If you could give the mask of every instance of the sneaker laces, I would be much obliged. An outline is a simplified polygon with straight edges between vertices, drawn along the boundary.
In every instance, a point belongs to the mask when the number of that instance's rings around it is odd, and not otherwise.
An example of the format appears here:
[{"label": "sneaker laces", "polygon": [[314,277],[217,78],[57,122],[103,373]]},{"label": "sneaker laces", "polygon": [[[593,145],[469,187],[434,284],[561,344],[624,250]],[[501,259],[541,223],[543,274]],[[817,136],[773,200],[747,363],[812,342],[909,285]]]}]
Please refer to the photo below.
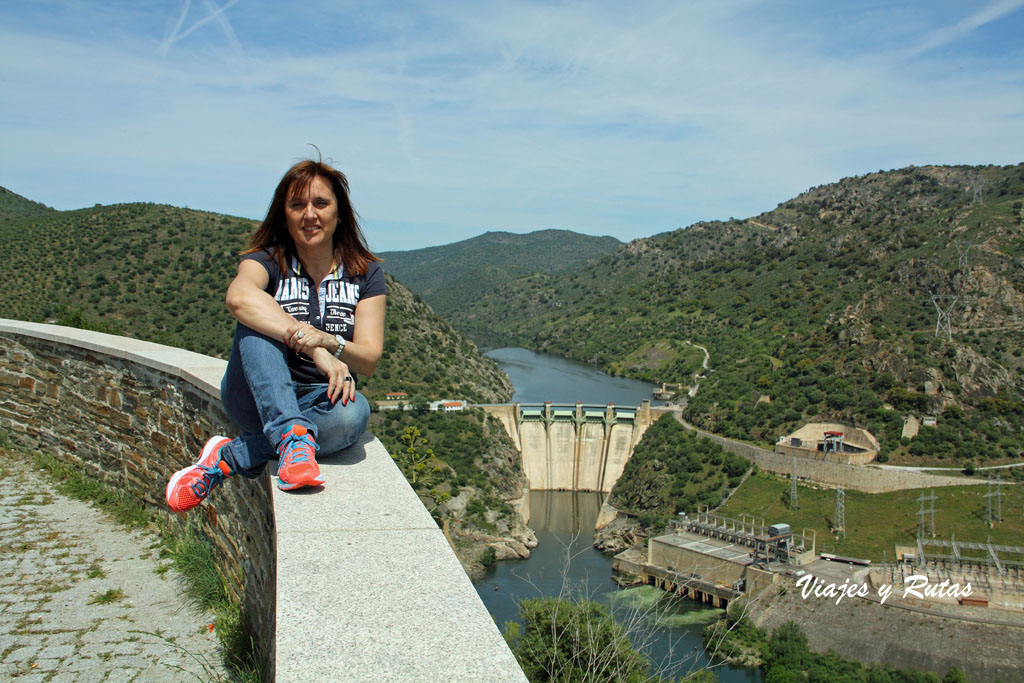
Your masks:
[{"label": "sneaker laces", "polygon": [[201,465],[197,465],[204,473],[189,485],[195,495],[201,499],[206,497],[212,489],[221,484],[224,479],[224,473],[218,466],[208,467]]},{"label": "sneaker laces", "polygon": [[284,464],[287,465],[302,462],[309,460],[310,451],[305,450],[306,448],[311,449],[313,456],[319,450],[319,446],[308,432],[301,436],[291,434],[282,442],[281,446],[284,457]]}]

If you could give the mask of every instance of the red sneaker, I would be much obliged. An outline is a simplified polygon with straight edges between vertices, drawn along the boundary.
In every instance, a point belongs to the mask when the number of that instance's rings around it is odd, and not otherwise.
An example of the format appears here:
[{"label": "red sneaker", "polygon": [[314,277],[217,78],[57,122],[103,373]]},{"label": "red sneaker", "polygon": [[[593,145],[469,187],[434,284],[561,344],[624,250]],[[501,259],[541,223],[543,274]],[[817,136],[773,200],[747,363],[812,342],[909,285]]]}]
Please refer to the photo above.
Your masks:
[{"label": "red sneaker", "polygon": [[282,435],[283,440],[279,445],[277,450],[281,458],[278,470],[279,486],[280,490],[290,490],[308,486],[315,486],[322,485],[325,481],[315,460],[315,453],[319,448],[312,434],[303,425],[293,425],[290,430]]},{"label": "red sneaker", "polygon": [[166,487],[166,499],[173,512],[185,512],[197,506],[214,488],[222,483],[224,478],[233,474],[228,464],[220,458],[220,449],[232,440],[222,436],[215,436],[206,443],[196,464],[178,471],[171,478]]}]

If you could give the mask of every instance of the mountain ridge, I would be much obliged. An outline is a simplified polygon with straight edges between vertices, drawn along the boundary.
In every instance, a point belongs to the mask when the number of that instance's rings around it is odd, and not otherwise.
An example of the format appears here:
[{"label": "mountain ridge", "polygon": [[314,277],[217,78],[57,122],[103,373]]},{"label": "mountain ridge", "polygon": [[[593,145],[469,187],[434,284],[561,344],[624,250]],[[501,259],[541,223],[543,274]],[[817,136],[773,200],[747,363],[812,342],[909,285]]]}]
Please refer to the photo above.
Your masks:
[{"label": "mountain ridge", "polygon": [[622,243],[609,236],[596,237],[566,230],[548,229],[519,234],[503,231],[492,231],[450,244],[407,251],[382,252],[383,267],[422,297],[440,314],[447,315],[467,298],[479,296],[484,288],[488,292],[500,290],[501,286],[517,277],[536,272],[551,273],[568,272],[619,247]]},{"label": "mountain ridge", "polygon": [[55,210],[45,205],[26,198],[4,187],[0,187],[0,220],[7,218],[22,216],[43,212],[53,212]]}]

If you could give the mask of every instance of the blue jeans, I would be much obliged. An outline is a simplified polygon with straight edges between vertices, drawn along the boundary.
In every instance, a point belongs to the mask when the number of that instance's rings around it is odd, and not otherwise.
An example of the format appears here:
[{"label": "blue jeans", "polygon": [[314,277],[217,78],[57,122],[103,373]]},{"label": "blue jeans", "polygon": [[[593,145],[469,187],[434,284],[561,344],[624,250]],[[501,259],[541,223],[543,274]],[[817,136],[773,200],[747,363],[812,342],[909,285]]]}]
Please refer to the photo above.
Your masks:
[{"label": "blue jeans", "polygon": [[221,400],[227,414],[244,432],[222,448],[222,456],[235,473],[251,478],[259,477],[267,462],[278,460],[277,446],[292,425],[302,425],[313,434],[320,448],[320,455],[332,454],[354,444],[365,431],[369,418],[369,404],[360,393],[345,405],[340,402],[332,404],[327,394],[328,384],[300,384],[293,382],[286,361],[286,347],[284,343],[258,333],[239,323],[235,331],[233,346],[226,371],[221,384]]}]

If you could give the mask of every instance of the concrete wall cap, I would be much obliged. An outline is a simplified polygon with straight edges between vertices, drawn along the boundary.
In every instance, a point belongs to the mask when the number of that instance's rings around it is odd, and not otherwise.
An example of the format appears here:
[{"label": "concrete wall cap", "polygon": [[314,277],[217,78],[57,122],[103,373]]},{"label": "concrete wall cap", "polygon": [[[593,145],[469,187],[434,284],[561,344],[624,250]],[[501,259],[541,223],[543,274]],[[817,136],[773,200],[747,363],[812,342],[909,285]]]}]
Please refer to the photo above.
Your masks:
[{"label": "concrete wall cap", "polygon": [[0,318],[0,334],[20,334],[103,353],[120,359],[132,361],[186,380],[215,398],[219,398],[219,387],[226,365],[225,361],[189,351],[137,339],[58,325],[27,322]]}]

